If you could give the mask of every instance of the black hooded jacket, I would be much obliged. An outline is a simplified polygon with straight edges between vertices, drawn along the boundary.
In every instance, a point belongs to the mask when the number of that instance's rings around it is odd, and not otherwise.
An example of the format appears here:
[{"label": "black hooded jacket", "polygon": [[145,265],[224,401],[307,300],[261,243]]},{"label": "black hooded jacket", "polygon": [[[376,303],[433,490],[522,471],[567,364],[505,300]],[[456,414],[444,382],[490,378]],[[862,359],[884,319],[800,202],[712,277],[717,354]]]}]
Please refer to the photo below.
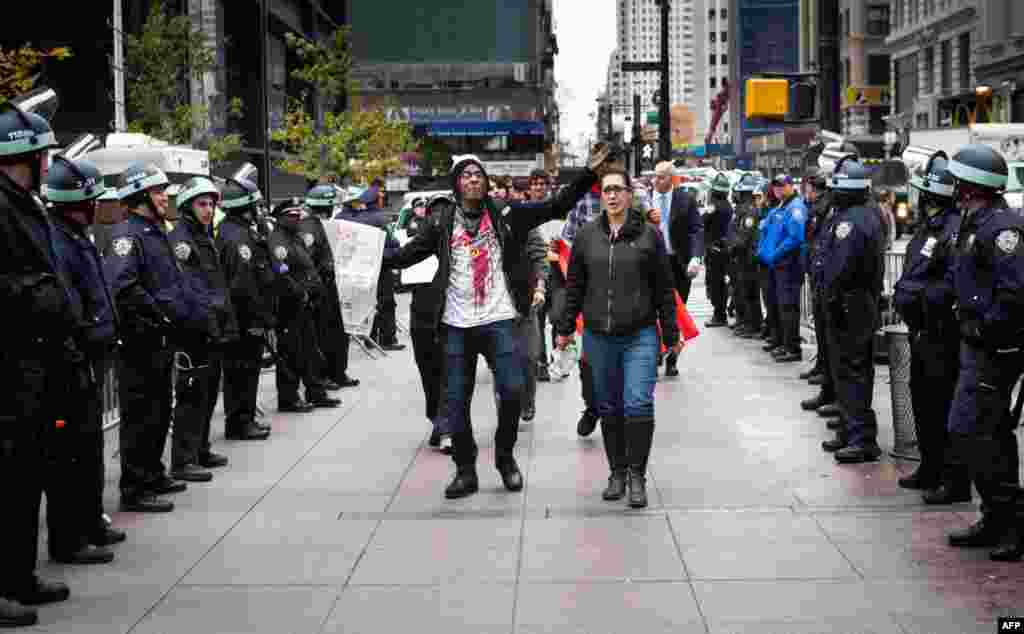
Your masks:
[{"label": "black hooded jacket", "polygon": [[[548,200],[539,202],[508,202],[501,208],[491,197],[484,198],[484,213],[489,214],[502,252],[502,260],[506,285],[520,316],[529,314],[531,301],[530,284],[534,270],[527,252],[527,246],[530,230],[546,222],[564,217],[590,189],[598,177],[595,172],[585,168],[583,174],[556,196]],[[402,269],[418,263],[433,255],[438,256],[439,266],[432,283],[437,300],[431,322],[434,328],[439,326],[444,313],[450,275],[451,257],[450,245],[458,201],[454,204],[442,201],[437,204],[428,222],[423,223],[415,237],[393,255],[385,253],[383,268]],[[462,161],[452,171],[453,189],[458,197],[458,183],[462,170],[470,164],[483,168],[477,161]],[[489,190],[485,172],[484,190]]]}]

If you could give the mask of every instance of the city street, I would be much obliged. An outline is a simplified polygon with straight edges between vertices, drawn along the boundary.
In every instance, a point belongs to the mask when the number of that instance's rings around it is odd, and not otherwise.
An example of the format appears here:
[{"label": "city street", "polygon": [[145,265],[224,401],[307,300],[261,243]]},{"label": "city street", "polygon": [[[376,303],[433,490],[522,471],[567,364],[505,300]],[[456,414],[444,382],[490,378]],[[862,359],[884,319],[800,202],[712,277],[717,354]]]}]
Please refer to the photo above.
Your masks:
[{"label": "city street", "polygon": [[[537,419],[520,437],[518,457],[527,480],[522,494],[503,490],[489,449],[494,417],[489,375],[482,369],[474,406],[480,449],[481,492],[464,500],[445,501],[441,493],[452,472],[451,460],[426,446],[427,429],[411,348],[371,362],[353,346],[353,371],[363,386],[342,392],[344,407],[308,415],[276,415],[272,373],[264,374],[262,399],[275,430],[269,442],[224,443],[219,413],[215,421],[217,445],[232,461],[212,482],[173,497],[178,510],[163,517],[113,513],[114,523],[130,534],[112,565],[92,567],[41,566],[41,574],[70,583],[71,600],[41,609],[38,631],[107,634],[389,632],[673,632],[952,634],[994,632],[994,617],[1021,612],[1024,582],[1019,564],[990,564],[986,550],[955,550],[945,546],[945,533],[974,519],[974,505],[925,508],[915,493],[898,489],[895,479],[913,466],[886,458],[874,465],[839,467],[818,446],[828,435],[820,418],[801,411],[797,401],[812,393],[796,376],[801,367],[771,363],[753,342],[734,340],[721,329],[705,331],[683,353],[680,378],[659,381],[650,507],[638,513],[600,499],[607,472],[599,431],[583,440],[574,433],[580,406],[578,378],[539,386]],[[875,396],[885,449],[893,447],[886,370],[881,367]],[[111,461],[107,508],[116,509],[116,467]],[[693,292],[694,314],[703,323],[703,286]]]}]

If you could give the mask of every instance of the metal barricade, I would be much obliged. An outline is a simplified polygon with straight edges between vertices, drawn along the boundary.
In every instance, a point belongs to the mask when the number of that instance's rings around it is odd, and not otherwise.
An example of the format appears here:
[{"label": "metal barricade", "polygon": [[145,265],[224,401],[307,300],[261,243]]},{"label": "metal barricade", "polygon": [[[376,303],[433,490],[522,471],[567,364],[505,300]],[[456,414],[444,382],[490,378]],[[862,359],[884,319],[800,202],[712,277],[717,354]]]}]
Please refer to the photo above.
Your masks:
[{"label": "metal barricade", "polygon": [[118,425],[120,420],[118,382],[116,368],[116,363],[109,363],[106,367],[106,371],[103,378],[102,399],[103,413],[102,418],[104,432]]},{"label": "metal barricade", "polygon": [[911,351],[909,331],[902,325],[895,325],[884,328],[888,350],[890,374],[890,389],[894,430],[894,445],[890,454],[894,457],[915,460],[920,460],[910,388]]}]

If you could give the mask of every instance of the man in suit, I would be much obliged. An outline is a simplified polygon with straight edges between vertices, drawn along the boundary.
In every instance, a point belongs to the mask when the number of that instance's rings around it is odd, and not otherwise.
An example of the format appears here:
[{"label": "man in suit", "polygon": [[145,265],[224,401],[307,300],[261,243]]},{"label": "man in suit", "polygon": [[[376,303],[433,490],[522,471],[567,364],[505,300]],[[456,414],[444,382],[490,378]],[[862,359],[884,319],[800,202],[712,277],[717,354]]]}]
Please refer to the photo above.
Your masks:
[{"label": "man in suit", "polygon": [[[694,197],[681,189],[674,190],[672,179],[674,167],[672,161],[665,161],[657,164],[655,169],[654,188],[650,201],[657,213],[653,215],[658,224],[668,251],[677,291],[684,302],[688,300],[692,280],[699,271],[698,257],[703,253],[703,223]],[[676,368],[676,355],[670,354],[666,360],[666,376],[675,376],[678,372]]]}]

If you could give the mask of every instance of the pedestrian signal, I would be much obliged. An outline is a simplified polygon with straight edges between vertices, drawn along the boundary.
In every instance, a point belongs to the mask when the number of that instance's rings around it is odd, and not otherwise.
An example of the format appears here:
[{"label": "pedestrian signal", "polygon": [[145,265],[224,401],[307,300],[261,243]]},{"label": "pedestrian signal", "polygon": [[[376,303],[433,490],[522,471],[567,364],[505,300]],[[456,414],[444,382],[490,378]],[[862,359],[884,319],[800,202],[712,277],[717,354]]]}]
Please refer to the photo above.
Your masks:
[{"label": "pedestrian signal", "polygon": [[765,118],[782,119],[786,117],[789,109],[789,81],[785,79],[747,79],[745,83],[745,113],[747,118]]}]

